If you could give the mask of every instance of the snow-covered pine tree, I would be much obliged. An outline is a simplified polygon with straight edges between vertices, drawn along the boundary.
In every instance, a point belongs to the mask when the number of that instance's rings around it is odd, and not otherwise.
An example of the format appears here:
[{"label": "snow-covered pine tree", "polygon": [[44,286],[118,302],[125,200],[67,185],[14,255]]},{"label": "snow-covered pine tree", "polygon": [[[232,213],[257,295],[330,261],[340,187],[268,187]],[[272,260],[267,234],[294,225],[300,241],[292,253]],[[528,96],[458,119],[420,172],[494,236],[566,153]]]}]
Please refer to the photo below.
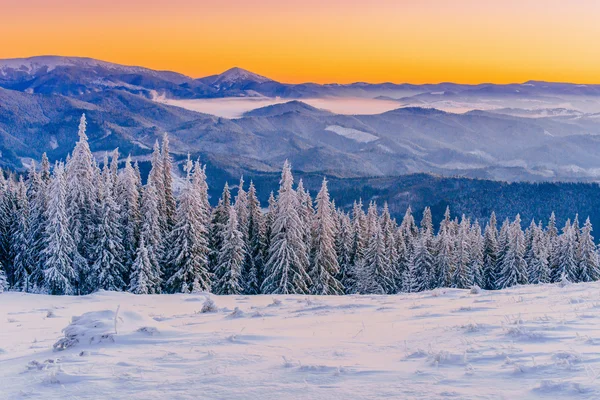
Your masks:
[{"label": "snow-covered pine tree", "polygon": [[263,277],[262,273],[264,264],[265,230],[264,216],[262,215],[260,204],[256,195],[256,190],[252,180],[249,187],[248,196],[247,253],[242,272],[244,286],[244,292],[248,294],[256,294],[260,293],[260,287]]},{"label": "snow-covered pine tree", "polygon": [[577,282],[578,278],[577,251],[577,241],[573,226],[571,224],[570,220],[567,220],[563,229],[563,233],[557,239],[554,246],[554,264],[551,269],[551,278],[552,282],[560,282],[563,278],[563,276],[571,282]]},{"label": "snow-covered pine tree", "polygon": [[452,274],[455,268],[454,263],[455,259],[454,254],[455,239],[452,234],[451,227],[450,209],[447,207],[436,238],[435,243],[436,246],[434,267],[435,273],[435,285],[438,287],[450,287],[452,282]]},{"label": "snow-covered pine tree", "polygon": [[[138,256],[137,247],[138,247],[141,217],[140,212],[140,194],[138,190],[136,173],[131,162],[131,158],[129,156],[125,162],[125,166],[122,172],[117,176],[115,186],[115,195],[119,210],[119,221],[122,231],[123,262],[125,269],[129,271],[134,261]],[[114,178],[117,171],[113,170],[115,164],[111,162],[111,176]]]},{"label": "snow-covered pine tree", "polygon": [[500,272],[498,276],[497,287],[501,289],[520,284],[526,284],[528,280],[527,271],[527,264],[525,260],[525,241],[524,234],[521,227],[521,221],[520,216],[518,214],[508,230],[506,250],[500,261]]},{"label": "snow-covered pine tree", "polygon": [[266,276],[261,288],[262,293],[279,294],[308,294],[311,280],[307,272],[308,264],[306,245],[303,239],[305,232],[299,214],[300,205],[297,195],[293,189],[293,179],[290,163],[286,160],[283,167],[271,235],[269,254],[266,266]]},{"label": "snow-covered pine tree", "polygon": [[203,206],[200,194],[193,187],[190,177],[193,163],[188,159],[186,169],[187,175],[182,188],[177,209],[176,225],[169,235],[168,241],[169,245],[166,257],[168,264],[167,270],[171,272],[170,276],[166,283],[167,290],[173,293],[179,292],[188,293],[203,291],[210,291],[211,283],[211,274],[208,268],[208,249],[207,229],[203,222]]},{"label": "snow-covered pine tree", "polygon": [[217,206],[213,209],[210,226],[209,245],[210,250],[209,257],[209,267],[211,272],[216,271],[219,256],[223,242],[223,237],[228,223],[229,213],[229,208],[231,205],[231,196],[228,183],[226,181],[222,195],[218,202]]},{"label": "snow-covered pine tree", "polygon": [[532,246],[531,253],[528,255],[526,260],[528,268],[528,283],[533,284],[548,283],[550,279],[549,259],[547,243],[548,239],[544,233],[541,224],[532,228]]},{"label": "snow-covered pine tree", "polygon": [[164,191],[165,207],[166,235],[173,229],[175,224],[176,202],[173,194],[172,161],[170,154],[168,133],[164,133],[162,143],[161,153]]},{"label": "snow-covered pine tree", "polygon": [[20,177],[16,187],[15,208],[15,216],[13,219],[13,234],[12,251],[14,255],[14,288],[23,291],[28,292],[30,288],[30,277],[32,270],[32,262],[28,257],[29,218],[30,212],[30,207],[27,195],[27,190],[22,177]]},{"label": "snow-covered pine tree", "polygon": [[94,244],[92,255],[94,260],[92,266],[94,273],[94,281],[93,288],[115,291],[120,291],[124,289],[126,285],[125,280],[126,269],[122,262],[124,254],[122,232],[122,228],[119,222],[119,207],[115,199],[113,191],[113,178],[106,158],[101,180],[98,185],[99,197],[99,211],[93,244]]},{"label": "snow-covered pine tree", "polygon": [[41,173],[37,173],[35,162],[32,162],[28,177],[28,194],[30,209],[28,224],[29,228],[27,240],[26,258],[30,264],[30,270],[29,287],[28,291],[37,292],[43,287],[44,281],[43,268],[41,254],[44,244],[44,234],[46,226],[47,192],[49,181],[48,182],[43,179]]},{"label": "snow-covered pine tree", "polygon": [[362,199],[358,203],[354,202],[352,215],[353,215],[351,230],[350,267],[347,273],[347,280],[345,284],[345,289],[347,293],[358,293],[359,278],[362,274],[361,269],[364,269],[364,264],[363,260],[367,249],[368,243],[366,216],[363,210]]},{"label": "snow-covered pine tree", "polygon": [[387,201],[383,208],[380,222],[383,235],[384,247],[388,264],[389,264],[392,281],[392,286],[390,289],[389,294],[397,293],[402,288],[397,285],[397,269],[398,257],[395,232],[397,228],[395,221],[391,217]]},{"label": "snow-covered pine tree", "polygon": [[588,282],[600,279],[600,265],[596,248],[592,234],[592,226],[589,217],[588,217],[585,222],[584,226],[579,237],[579,243],[578,245],[580,258],[578,272],[578,282]]},{"label": "snow-covered pine tree", "polygon": [[[78,134],[79,138],[72,153],[65,166],[67,187],[67,212],[70,230],[77,247],[77,254],[73,254],[77,267],[76,272],[79,281],[84,282],[86,277],[91,273],[90,266],[94,257],[94,228],[97,224],[96,217],[98,204],[96,182],[97,168],[88,143],[88,138],[86,134],[87,124],[85,114],[83,114],[80,121]],[[82,292],[87,292],[86,288],[82,287]]]},{"label": "snow-covered pine tree", "polygon": [[352,268],[350,260],[350,254],[352,242],[351,225],[350,219],[346,213],[340,211],[336,213],[336,224],[335,247],[338,261],[339,269],[338,279],[344,288],[346,293],[349,293],[349,289],[354,285],[355,281],[352,272]]},{"label": "snow-covered pine tree", "polygon": [[268,200],[268,206],[267,211],[264,216],[264,226],[265,232],[264,236],[263,259],[264,260],[263,267],[259,281],[261,287],[265,277],[266,277],[266,273],[265,269],[266,263],[269,257],[269,250],[271,247],[271,241],[273,226],[274,221],[276,213],[276,207],[277,203],[273,191],[271,191]]},{"label": "snow-covered pine tree", "polygon": [[455,252],[455,268],[452,275],[451,284],[452,287],[465,289],[471,287],[473,284],[473,272],[471,268],[472,263],[470,258],[472,254],[470,235],[470,221],[463,213],[459,228],[458,236],[456,237]]},{"label": "snow-covered pine tree", "polygon": [[479,287],[485,287],[485,282],[483,274],[484,247],[483,243],[483,239],[479,222],[476,219],[470,230],[470,242],[471,240],[470,249],[471,252],[470,257],[470,269],[473,275],[473,284]]},{"label": "snow-covered pine tree", "polygon": [[64,165],[60,163],[55,167],[49,190],[48,203],[46,214],[45,244],[42,251],[45,291],[50,294],[59,295],[76,293],[73,286],[75,278],[75,272],[73,268],[73,254],[77,249],[69,228],[66,203],[66,186]]},{"label": "snow-covered pine tree", "polygon": [[429,240],[426,233],[428,231],[424,230],[413,242],[413,250],[411,259],[409,265],[408,280],[404,285],[407,292],[416,292],[430,289],[430,285],[432,281],[433,263],[434,259],[428,247],[427,243]]},{"label": "snow-covered pine tree", "polygon": [[340,268],[338,262],[335,246],[335,228],[334,211],[329,196],[327,185],[327,180],[323,179],[321,188],[316,198],[316,211],[313,220],[313,234],[311,252],[310,274],[312,281],[311,293],[318,295],[339,295],[344,293],[344,289],[338,278]]},{"label": "snow-covered pine tree", "polygon": [[483,276],[483,288],[489,290],[495,289],[498,254],[498,235],[496,215],[493,211],[484,231],[484,243]]},{"label": "snow-covered pine tree", "polygon": [[4,267],[7,279],[7,283],[10,288],[15,285],[15,271],[14,260],[15,254],[14,249],[15,235],[15,222],[18,217],[16,201],[16,183],[13,174],[9,175],[8,179],[4,181],[3,173],[0,172],[0,187],[2,187],[0,201],[0,262]]},{"label": "snow-covered pine tree", "polygon": [[237,213],[233,206],[230,206],[226,229],[224,233],[222,246],[219,254],[216,272],[216,283],[214,286],[214,293],[221,295],[229,295],[240,294],[243,292],[242,269],[246,254],[245,245],[242,234],[239,230],[239,226],[237,218]]},{"label": "snow-covered pine tree", "polygon": [[506,254],[508,250],[509,242],[509,234],[510,222],[507,217],[503,222],[499,231],[498,236],[497,243],[498,247],[496,263],[496,269],[494,273],[495,279],[494,288],[499,290],[499,281],[501,277],[502,271],[502,265],[503,259]]},{"label": "snow-covered pine tree", "polygon": [[422,278],[429,280],[424,282],[427,289],[431,289],[437,286],[437,279],[435,276],[435,248],[434,243],[435,245],[434,231],[431,211],[429,207],[425,207],[422,218],[419,232],[419,236],[422,236],[424,241],[423,243],[427,250],[427,252],[431,259],[428,269],[427,276]]},{"label": "snow-covered pine tree", "polygon": [[155,273],[155,267],[150,259],[150,256],[145,244],[143,235],[139,241],[139,246],[137,247],[136,256],[131,268],[131,274],[130,278],[129,291],[136,294],[149,294],[154,293],[155,289],[154,275]]},{"label": "snow-covered pine tree", "polygon": [[4,292],[4,291],[8,290],[8,285],[6,275],[3,267],[0,263],[0,293]]},{"label": "snow-covered pine tree", "polygon": [[151,184],[155,187],[158,203],[158,207],[160,219],[161,233],[161,240],[165,239],[167,235],[167,227],[166,214],[167,216],[165,194],[164,169],[160,146],[158,140],[156,140],[153,148],[153,152],[151,158],[151,169],[148,175],[147,184]]},{"label": "snow-covered pine tree", "polygon": [[149,181],[145,187],[142,194],[140,209],[141,218],[140,231],[140,240],[143,239],[151,269],[151,274],[149,275],[150,293],[160,293],[163,280],[163,276],[162,269],[160,265],[160,252],[162,240],[162,232],[160,224],[159,207],[159,197],[153,182]]}]

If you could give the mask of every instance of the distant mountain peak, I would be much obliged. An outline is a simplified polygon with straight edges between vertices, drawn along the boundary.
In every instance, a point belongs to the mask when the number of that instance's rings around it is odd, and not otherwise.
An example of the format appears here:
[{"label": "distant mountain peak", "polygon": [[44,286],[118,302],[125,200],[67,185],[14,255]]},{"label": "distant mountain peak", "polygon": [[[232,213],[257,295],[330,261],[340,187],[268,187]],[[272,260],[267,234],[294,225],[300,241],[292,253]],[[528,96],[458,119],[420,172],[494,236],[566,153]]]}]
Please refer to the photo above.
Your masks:
[{"label": "distant mountain peak", "polygon": [[228,86],[245,83],[261,83],[272,82],[272,79],[259,75],[239,67],[234,67],[220,74],[199,79],[205,81],[209,81],[211,85],[220,86]]},{"label": "distant mountain peak", "polygon": [[333,115],[328,111],[319,109],[297,100],[275,104],[259,108],[249,111],[244,114],[245,117],[265,117],[285,114],[288,113],[297,113],[307,115]]}]

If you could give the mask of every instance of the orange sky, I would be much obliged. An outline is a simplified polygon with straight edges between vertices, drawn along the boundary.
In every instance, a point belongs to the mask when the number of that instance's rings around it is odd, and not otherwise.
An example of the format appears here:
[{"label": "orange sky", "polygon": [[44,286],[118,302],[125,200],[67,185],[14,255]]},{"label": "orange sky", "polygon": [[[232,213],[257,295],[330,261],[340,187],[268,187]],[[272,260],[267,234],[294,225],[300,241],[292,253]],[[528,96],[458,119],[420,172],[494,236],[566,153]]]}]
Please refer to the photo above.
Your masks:
[{"label": "orange sky", "polygon": [[0,58],[21,57],[46,54],[87,56],[115,62],[177,71],[195,77],[218,73],[233,66],[239,66],[283,82],[407,82],[418,83],[448,81],[469,83],[490,82],[522,82],[530,79],[584,83],[600,83],[600,0],[292,0],[2,0],[0,8]]}]

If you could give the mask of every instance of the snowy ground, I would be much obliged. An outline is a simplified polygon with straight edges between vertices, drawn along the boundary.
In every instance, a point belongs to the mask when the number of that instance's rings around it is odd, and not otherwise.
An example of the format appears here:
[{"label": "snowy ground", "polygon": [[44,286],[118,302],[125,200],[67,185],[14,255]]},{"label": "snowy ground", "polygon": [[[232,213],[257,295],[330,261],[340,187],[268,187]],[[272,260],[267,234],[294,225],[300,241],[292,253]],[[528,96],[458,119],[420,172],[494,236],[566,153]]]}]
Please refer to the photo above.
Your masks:
[{"label": "snowy ground", "polygon": [[[459,399],[600,399],[600,283],[587,284],[530,286],[495,292],[470,293],[464,290],[440,290],[412,295],[320,297],[294,296],[212,296],[219,310],[202,314],[204,295],[135,296],[130,294],[103,292],[83,297],[56,297],[10,293],[0,294],[0,399],[36,398],[41,399],[167,399],[365,399],[369,398],[420,399],[454,398]],[[53,351],[53,345],[61,339],[66,350]],[[115,313],[119,307],[115,334]]]}]

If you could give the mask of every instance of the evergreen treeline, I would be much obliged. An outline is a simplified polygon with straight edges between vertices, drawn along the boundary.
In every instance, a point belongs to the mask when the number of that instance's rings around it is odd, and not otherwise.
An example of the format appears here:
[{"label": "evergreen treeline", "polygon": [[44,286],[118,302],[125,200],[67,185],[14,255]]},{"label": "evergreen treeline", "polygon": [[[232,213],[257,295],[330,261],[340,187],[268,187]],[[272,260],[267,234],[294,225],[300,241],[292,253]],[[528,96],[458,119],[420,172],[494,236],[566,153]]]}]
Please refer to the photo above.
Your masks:
[{"label": "evergreen treeline", "polygon": [[79,139],[70,157],[51,168],[47,158],[43,157],[39,168],[33,162],[26,180],[0,174],[0,288],[51,294],[86,294],[100,289],[132,292],[141,294],[209,291],[219,294],[291,293],[333,295],[360,293],[390,294],[400,292],[415,292],[440,287],[500,289],[518,284],[533,284],[562,281],[582,282],[600,279],[599,260],[589,217],[580,228],[577,216],[558,231],[553,213],[546,227],[533,221],[524,232],[518,214],[513,221],[504,220],[499,229],[493,212],[483,230],[476,220],[452,218],[448,209],[436,233],[430,209],[426,208],[418,225],[409,207],[399,225],[391,216],[386,204],[381,211],[371,202],[365,211],[360,200],[349,214],[337,209],[330,197],[325,179],[314,201],[301,181],[295,186],[289,162],[284,163],[278,194],[271,194],[267,211],[261,210],[254,185],[250,182],[247,192],[242,179],[233,199],[227,183],[217,205],[210,207],[205,166],[188,158],[176,199],[173,191],[172,164],[166,134],[161,145],[155,144],[147,184],[143,186],[138,165],[127,158],[123,169],[118,168],[119,153],[115,150],[99,167],[92,155],[86,137],[86,121],[83,115],[79,128]]}]

